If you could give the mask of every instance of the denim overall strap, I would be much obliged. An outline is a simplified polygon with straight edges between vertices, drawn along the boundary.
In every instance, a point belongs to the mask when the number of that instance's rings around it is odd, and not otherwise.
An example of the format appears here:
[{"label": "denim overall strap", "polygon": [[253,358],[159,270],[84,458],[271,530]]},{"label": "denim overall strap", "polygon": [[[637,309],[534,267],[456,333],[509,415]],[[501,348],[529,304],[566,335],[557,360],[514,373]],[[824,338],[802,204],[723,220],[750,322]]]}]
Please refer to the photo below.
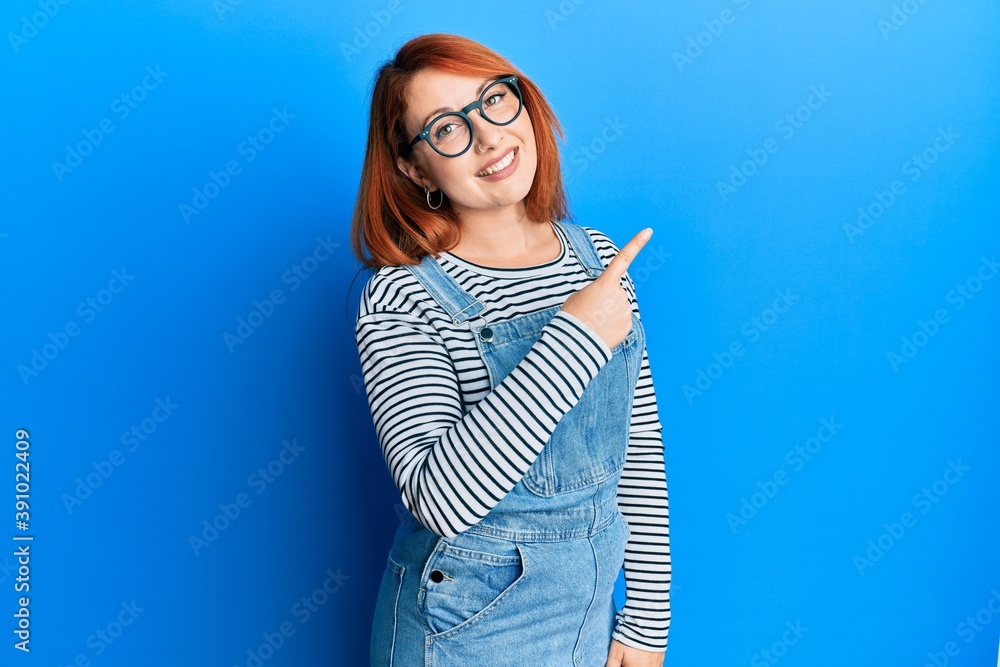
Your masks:
[{"label": "denim overall strap", "polygon": [[605,268],[589,234],[581,226],[574,224],[565,224],[559,221],[555,221],[568,237],[578,258],[589,276],[595,277],[603,272]]},{"label": "denim overall strap", "polygon": [[428,253],[419,264],[406,266],[440,306],[444,309],[455,324],[460,324],[471,318],[478,316],[486,306],[466,291],[462,290],[444,270],[436,258]]}]

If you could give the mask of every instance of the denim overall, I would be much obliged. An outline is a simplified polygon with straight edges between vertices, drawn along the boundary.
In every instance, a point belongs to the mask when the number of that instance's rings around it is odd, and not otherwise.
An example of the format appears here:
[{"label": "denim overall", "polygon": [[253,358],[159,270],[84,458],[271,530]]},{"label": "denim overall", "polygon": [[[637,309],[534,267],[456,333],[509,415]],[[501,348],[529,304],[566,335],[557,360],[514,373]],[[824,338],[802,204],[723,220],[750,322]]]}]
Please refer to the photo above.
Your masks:
[{"label": "denim overall", "polygon": [[[442,537],[425,528],[409,511],[396,533],[379,589],[370,643],[371,667],[605,667],[616,618],[613,589],[623,564],[629,528],[617,505],[617,488],[625,460],[633,402],[645,341],[643,325],[633,312],[631,332],[612,350],[613,356],[587,386],[578,403],[562,417],[547,444],[519,482],[481,521],[454,537]],[[527,353],[561,305],[473,328],[479,349],[494,389]],[[407,266],[457,325],[477,317],[485,306],[459,286],[430,254],[419,265]],[[589,277],[596,277],[605,269],[588,233],[580,226],[559,221]]]}]

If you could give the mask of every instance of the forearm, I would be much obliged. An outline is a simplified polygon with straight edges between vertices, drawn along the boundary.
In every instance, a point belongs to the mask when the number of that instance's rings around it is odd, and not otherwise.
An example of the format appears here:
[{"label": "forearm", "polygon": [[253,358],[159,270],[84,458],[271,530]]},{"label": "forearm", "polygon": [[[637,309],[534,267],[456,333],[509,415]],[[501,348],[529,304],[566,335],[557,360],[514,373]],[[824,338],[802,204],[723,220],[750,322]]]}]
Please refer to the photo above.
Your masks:
[{"label": "forearm", "polygon": [[[489,393],[464,415],[461,411],[457,376],[446,353],[430,337],[413,334],[404,341],[393,335],[391,323],[380,331],[374,317],[359,328],[359,347],[373,417],[387,463],[407,509],[427,528],[442,536],[452,536],[479,522],[518,482],[542,450],[563,415],[578,402],[586,386],[611,357],[611,351],[597,335],[573,316],[559,310],[519,364]],[[376,345],[377,354],[366,354],[365,340],[392,337],[391,362],[384,347]]]}]

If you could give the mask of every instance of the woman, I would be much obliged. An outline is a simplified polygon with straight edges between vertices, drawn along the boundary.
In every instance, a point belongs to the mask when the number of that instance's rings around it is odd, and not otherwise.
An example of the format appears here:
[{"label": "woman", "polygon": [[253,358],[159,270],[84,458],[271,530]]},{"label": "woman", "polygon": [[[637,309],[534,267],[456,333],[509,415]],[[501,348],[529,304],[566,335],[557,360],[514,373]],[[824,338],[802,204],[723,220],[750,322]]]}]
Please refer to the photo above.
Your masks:
[{"label": "woman", "polygon": [[[652,667],[662,665],[670,617],[668,514],[661,431],[634,286],[625,270],[652,233],[647,227],[620,250],[601,231],[568,222],[555,136],[563,132],[539,89],[505,59],[480,44],[454,35],[432,34],[411,39],[379,72],[373,91],[368,142],[351,236],[355,254],[373,270],[359,305],[356,334],[368,399],[384,457],[408,513],[396,533],[380,586],[371,637],[371,665]],[[619,613],[614,605],[613,586],[624,563],[628,601]]]}]

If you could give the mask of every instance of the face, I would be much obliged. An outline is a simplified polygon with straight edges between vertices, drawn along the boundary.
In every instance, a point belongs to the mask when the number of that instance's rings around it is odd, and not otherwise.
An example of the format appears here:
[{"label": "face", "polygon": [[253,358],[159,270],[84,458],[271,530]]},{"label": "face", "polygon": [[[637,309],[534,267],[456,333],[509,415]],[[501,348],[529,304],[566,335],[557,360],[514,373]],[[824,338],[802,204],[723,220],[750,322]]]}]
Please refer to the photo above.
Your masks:
[{"label": "face", "polygon": [[[466,152],[457,157],[446,157],[438,153],[423,139],[415,145],[409,161],[399,157],[396,165],[422,188],[427,187],[433,192],[440,188],[458,215],[467,212],[508,207],[523,207],[523,202],[533,182],[537,165],[536,149],[532,124],[526,108],[522,108],[519,116],[511,124],[500,126],[489,123],[476,109],[470,113],[473,130],[473,143]],[[408,106],[405,121],[408,137],[413,138],[435,117],[444,112],[437,110],[456,111],[477,100],[484,82],[496,80],[497,76],[486,77],[466,76],[425,69],[415,75],[407,92]],[[512,149],[516,150],[513,163],[503,170],[505,176],[488,180],[477,174],[489,163],[506,156]],[[436,203],[441,195],[432,193],[431,200]]]}]

